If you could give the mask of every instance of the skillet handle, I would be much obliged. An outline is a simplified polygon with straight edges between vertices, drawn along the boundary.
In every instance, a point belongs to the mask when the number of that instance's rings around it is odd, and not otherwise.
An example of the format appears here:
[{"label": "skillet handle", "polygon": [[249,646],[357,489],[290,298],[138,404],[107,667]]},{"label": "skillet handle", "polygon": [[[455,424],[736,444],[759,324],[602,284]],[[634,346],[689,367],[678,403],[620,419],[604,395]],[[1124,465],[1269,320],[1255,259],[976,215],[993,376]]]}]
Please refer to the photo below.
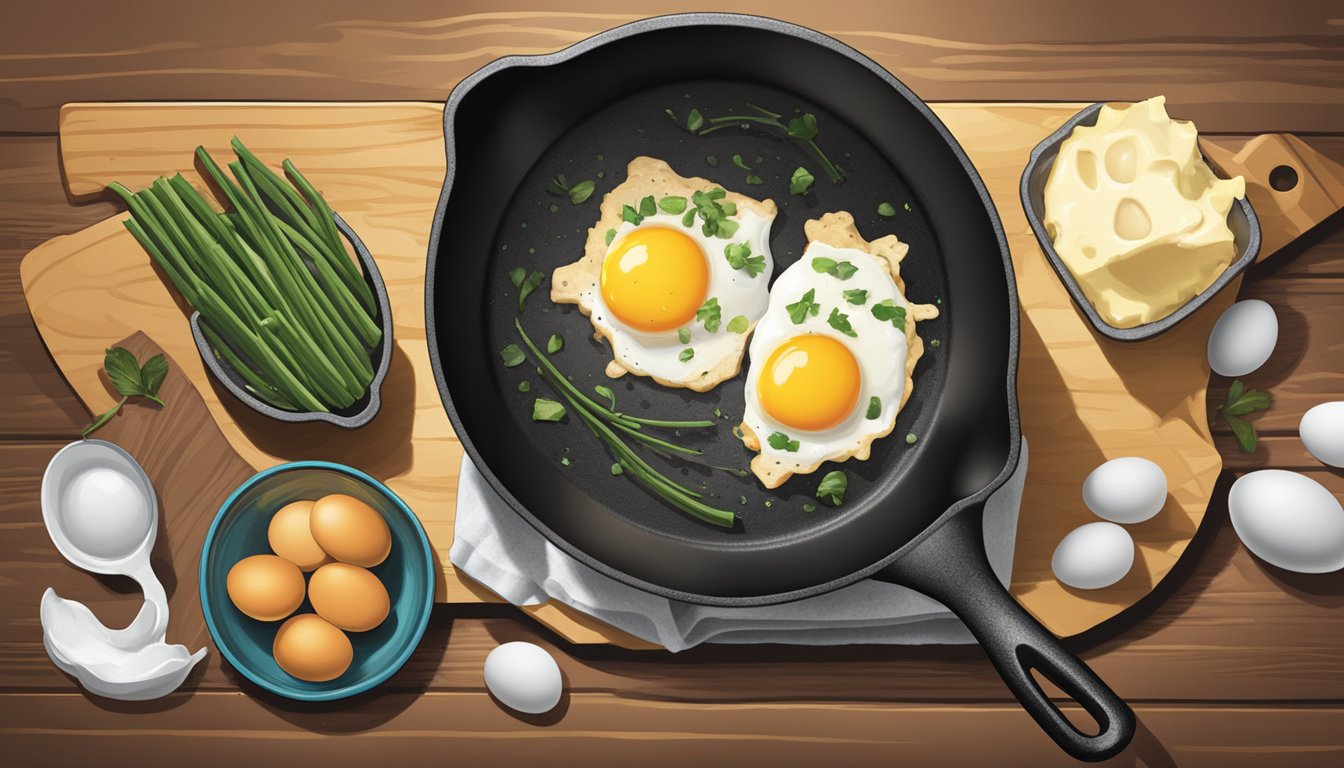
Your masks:
[{"label": "skillet handle", "polygon": [[[1039,725],[1067,753],[1078,760],[1101,761],[1122,751],[1132,737],[1136,726],[1133,712],[1090,668],[1064,648],[1058,639],[1026,612],[999,583],[985,555],[982,524],[983,508],[963,509],[921,543],[873,577],[904,585],[937,599],[958,615],[971,631],[1013,693]],[[1096,721],[1101,731],[1091,736],[1077,729],[1048,697],[1030,674],[1034,668],[1080,704]]]}]

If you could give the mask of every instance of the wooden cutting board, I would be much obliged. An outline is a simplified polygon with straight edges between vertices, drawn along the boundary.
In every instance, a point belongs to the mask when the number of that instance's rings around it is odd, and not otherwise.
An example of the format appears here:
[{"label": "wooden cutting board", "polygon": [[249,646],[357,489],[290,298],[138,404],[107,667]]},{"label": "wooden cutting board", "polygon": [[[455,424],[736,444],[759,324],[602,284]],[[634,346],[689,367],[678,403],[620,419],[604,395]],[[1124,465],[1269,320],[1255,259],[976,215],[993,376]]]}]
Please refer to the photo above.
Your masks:
[{"label": "wooden cutting board", "polygon": [[[141,329],[172,356],[195,387],[232,449],[256,470],[289,460],[317,458],[352,464],[386,481],[420,516],[444,568],[436,599],[445,602],[478,602],[498,599],[454,570],[450,561],[458,465],[463,452],[440,405],[425,345],[423,279],[428,233],[444,170],[441,104],[431,103],[209,103],[71,104],[61,111],[62,168],[72,197],[96,196],[112,179],[138,189],[159,175],[180,171],[196,180],[191,151],[198,144],[223,157],[235,132],[263,159],[292,158],[357,232],[377,259],[391,297],[397,342],[379,416],[365,428],[350,433],[324,424],[279,424],[239,405],[209,380],[191,339],[186,316],[118,217],[43,244],[25,256],[20,272],[30,310],[52,356],[89,410],[99,413],[113,402],[97,375],[104,347]],[[1130,346],[1098,337],[1079,313],[1037,246],[1018,201],[1018,183],[1029,149],[1081,108],[1082,104],[939,104],[933,108],[967,150],[991,191],[1011,243],[1023,313],[1019,392],[1023,429],[1033,448],[1020,520],[1012,592],[1048,628],[1066,637],[1087,630],[1139,601],[1169,572],[1200,525],[1222,463],[1206,425],[1205,389],[1210,375],[1203,350],[1213,321],[1236,297],[1236,283],[1175,329],[1156,339]],[[1062,587],[1050,574],[1050,555],[1063,534],[1093,518],[1080,501],[1085,474],[1110,457],[1145,455],[1167,473],[1170,495],[1161,515],[1131,529],[1139,549],[1135,568],[1125,580],[1105,590],[1081,592]],[[644,645],[554,603],[529,609],[534,616],[571,641]],[[1281,246],[1306,228],[1299,219],[1282,216],[1266,239]],[[1221,143],[1233,157],[1240,141]]]}]

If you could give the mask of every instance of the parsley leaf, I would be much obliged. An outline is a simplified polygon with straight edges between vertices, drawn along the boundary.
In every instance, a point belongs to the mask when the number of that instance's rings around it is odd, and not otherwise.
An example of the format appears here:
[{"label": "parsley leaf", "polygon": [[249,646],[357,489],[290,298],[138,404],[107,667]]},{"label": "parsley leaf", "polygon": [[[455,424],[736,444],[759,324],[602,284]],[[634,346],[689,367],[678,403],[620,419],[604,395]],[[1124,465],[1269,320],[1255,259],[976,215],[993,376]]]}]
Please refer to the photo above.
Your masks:
[{"label": "parsley leaf", "polygon": [[711,297],[696,311],[695,320],[702,322],[707,331],[712,333],[717,331],[720,325],[721,319],[721,310],[716,297]]},{"label": "parsley leaf", "polygon": [[563,337],[554,334],[550,336],[547,345],[547,352],[551,354],[555,354],[563,349],[564,344]]},{"label": "parsley leaf", "polygon": [[691,337],[691,332],[689,328],[684,327],[678,329],[678,340],[683,344],[689,344]]},{"label": "parsley leaf", "polygon": [[736,270],[746,270],[751,278],[761,274],[765,269],[765,260],[764,255],[752,256],[750,245],[745,243],[729,243],[724,250],[725,256],[730,266]]},{"label": "parsley leaf", "polygon": [[617,233],[615,228],[611,228],[606,231],[605,237],[605,243],[609,246],[613,241]]},{"label": "parsley leaf", "polygon": [[593,193],[595,188],[595,183],[591,180],[586,180],[576,184],[569,189],[568,195],[572,204],[577,205],[582,203],[589,199]]},{"label": "parsley leaf", "polygon": [[130,397],[144,397],[162,406],[164,402],[156,395],[169,369],[163,354],[152,356],[141,366],[132,352],[120,347],[113,347],[105,349],[104,370],[115,389],[122,397],[112,408],[96,417],[81,433],[85,437],[108,423],[120,410]]},{"label": "parsley leaf", "polygon": [[746,316],[738,315],[731,319],[726,326],[729,332],[740,334],[745,332],[749,325],[749,321]]},{"label": "parsley leaf", "polygon": [[646,217],[655,215],[657,211],[655,199],[653,196],[646,196],[640,200],[638,212],[641,217]]},{"label": "parsley leaf", "polygon": [[1273,402],[1271,395],[1265,391],[1250,389],[1246,389],[1242,381],[1238,379],[1230,386],[1225,403],[1219,407],[1225,421],[1232,430],[1240,448],[1245,453],[1254,453],[1258,443],[1258,436],[1254,427],[1244,417],[1252,413],[1269,408]]},{"label": "parsley leaf", "polygon": [[739,226],[737,222],[731,221],[728,217],[736,214],[736,204],[729,202],[721,202],[727,194],[722,188],[716,187],[709,190],[697,191],[692,194],[691,201],[693,212],[689,211],[683,219],[683,225],[690,227],[697,215],[702,221],[702,232],[707,236],[716,236],[727,239],[735,234]]},{"label": "parsley leaf", "polygon": [[850,337],[857,337],[857,333],[852,328],[847,315],[839,312],[838,308],[833,308],[827,320],[828,324],[834,329]]},{"label": "parsley leaf", "polygon": [[866,303],[868,297],[867,290],[861,289],[852,289],[843,291],[843,296],[848,303],[856,305],[862,305]]},{"label": "parsley leaf", "polygon": [[747,165],[740,154],[734,154],[732,157],[732,163],[739,168],[746,171],[752,171],[751,167]]},{"label": "parsley leaf", "polygon": [[847,487],[847,478],[843,471],[836,470],[828,473],[823,477],[816,491],[816,498],[823,503],[833,507],[838,506],[843,502]]},{"label": "parsley leaf", "polygon": [[509,277],[511,282],[515,288],[520,288],[525,278],[527,273],[525,269],[521,267],[516,267],[509,272]]},{"label": "parsley leaf", "polygon": [[703,125],[703,117],[698,109],[692,108],[687,116],[686,126],[689,131],[693,133],[698,132]]},{"label": "parsley leaf", "polygon": [[904,307],[897,305],[892,299],[886,299],[870,308],[873,315],[879,321],[890,321],[893,326],[902,331],[906,331],[906,311]]},{"label": "parsley leaf", "polygon": [[664,196],[658,202],[658,207],[666,213],[674,215],[682,214],[686,210],[687,202],[687,198],[680,196]]},{"label": "parsley leaf", "polygon": [[814,272],[828,274],[842,280],[847,280],[857,272],[857,268],[851,262],[845,261],[838,262],[826,257],[817,257],[812,259],[811,264]]},{"label": "parsley leaf", "polygon": [[680,352],[678,356],[679,361],[684,362],[690,361],[694,356],[694,350],[688,347]]},{"label": "parsley leaf", "polygon": [[790,178],[789,190],[791,194],[798,195],[802,195],[806,194],[815,181],[813,174],[804,167],[800,166],[795,170]]},{"label": "parsley leaf", "polygon": [[879,418],[881,414],[882,403],[880,398],[874,395],[870,400],[866,413],[866,419],[873,420]]},{"label": "parsley leaf", "polygon": [[515,367],[521,364],[525,361],[525,355],[520,347],[515,344],[508,344],[500,350],[499,355],[505,366],[509,368]]},{"label": "parsley leaf", "polygon": [[818,129],[816,117],[811,113],[805,113],[799,117],[794,118],[790,120],[787,126],[787,133],[792,137],[808,141],[814,139],[818,133]]},{"label": "parsley leaf", "polygon": [[815,301],[815,289],[809,289],[797,302],[787,305],[787,310],[791,319],[794,324],[802,324],[808,315],[816,316],[819,310],[819,306]]},{"label": "parsley leaf", "polygon": [[637,226],[643,221],[643,216],[631,206],[627,204],[622,206],[622,220]]},{"label": "parsley leaf", "polygon": [[891,217],[895,215],[896,211],[894,207],[889,202],[881,202],[877,209],[878,214],[884,217]]},{"label": "parsley leaf", "polygon": [[521,314],[523,310],[525,300],[530,296],[543,281],[545,276],[542,272],[536,271],[532,271],[526,278],[519,287],[518,310]]},{"label": "parsley leaf", "polygon": [[566,412],[565,406],[558,402],[544,398],[535,398],[532,416],[533,422],[558,422],[565,416]]},{"label": "parsley leaf", "polygon": [[777,431],[768,436],[767,441],[771,448],[781,451],[795,452],[799,449],[800,443],[798,440],[791,440],[788,435]]},{"label": "parsley leaf", "polygon": [[602,385],[594,386],[594,392],[608,401],[608,408],[614,411],[616,403],[616,398],[613,390],[609,387]]}]

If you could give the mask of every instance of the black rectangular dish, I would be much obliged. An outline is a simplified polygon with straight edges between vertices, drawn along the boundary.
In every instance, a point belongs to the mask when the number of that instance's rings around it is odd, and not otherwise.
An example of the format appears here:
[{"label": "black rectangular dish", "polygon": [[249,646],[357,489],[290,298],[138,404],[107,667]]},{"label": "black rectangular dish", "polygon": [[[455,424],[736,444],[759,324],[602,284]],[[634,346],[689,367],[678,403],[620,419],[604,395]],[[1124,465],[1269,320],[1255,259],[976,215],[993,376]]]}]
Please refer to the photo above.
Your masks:
[{"label": "black rectangular dish", "polygon": [[1034,148],[1027,163],[1020,184],[1022,205],[1043,252],[1065,286],[1075,303],[1097,331],[1106,337],[1120,341],[1139,341],[1161,334],[1192,314],[1254,262],[1259,250],[1261,235],[1258,220],[1248,200],[1244,197],[1236,201],[1229,213],[1228,225],[1233,234],[1237,256],[1210,286],[1192,298],[1171,314],[1159,320],[1129,328],[1117,328],[1101,318],[1055,250],[1051,239],[1044,226],[1044,189],[1061,144],[1069,137],[1076,126],[1094,126],[1103,103],[1095,103],[1079,112]]}]

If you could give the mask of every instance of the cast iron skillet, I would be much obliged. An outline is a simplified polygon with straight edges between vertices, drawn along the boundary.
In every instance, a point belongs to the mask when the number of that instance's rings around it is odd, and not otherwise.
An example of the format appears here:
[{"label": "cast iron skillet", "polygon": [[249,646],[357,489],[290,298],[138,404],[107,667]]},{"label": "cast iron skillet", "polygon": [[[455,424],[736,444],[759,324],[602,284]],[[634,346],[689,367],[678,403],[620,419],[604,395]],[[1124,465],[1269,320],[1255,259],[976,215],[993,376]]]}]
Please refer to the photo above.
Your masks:
[{"label": "cast iron skillet", "polygon": [[[646,20],[611,30],[552,55],[500,59],[467,78],[452,92],[445,109],[447,173],[432,232],[425,280],[428,345],[443,403],[468,454],[501,497],[554,544],[592,568],[640,589],[685,602],[746,606],[802,599],[871,577],[907,585],[945,603],[963,619],[1028,712],[1071,756],[1098,761],[1121,751],[1133,733],[1134,715],[1114,693],[1012,599],[990,571],[982,540],[983,503],[1015,470],[1020,442],[1015,393],[1018,312],[1012,268],[999,220],[979,176],[941,122],[898,80],[859,53],[821,34],[774,20],[727,14],[688,14]],[[504,368],[498,350],[516,341],[517,296],[507,274],[517,266],[546,273],[579,257],[601,195],[623,180],[625,162],[643,153],[667,160],[677,171],[781,204],[770,240],[778,274],[803,252],[802,222],[829,210],[849,210],[869,239],[894,231],[912,249],[902,268],[913,301],[939,303],[942,317],[918,326],[924,340],[941,340],[918,365],[913,396],[889,438],[876,442],[871,460],[844,464],[850,485],[842,507],[806,510],[822,473],[795,477],[775,492],[764,492],[755,480],[647,457],[665,471],[705,485],[711,502],[739,510],[739,525],[728,531],[683,515],[610,469],[613,460],[580,423],[534,424],[529,417],[534,396],[553,397],[529,365]],[[743,413],[742,375],[705,394],[666,389],[631,375],[613,382],[601,374],[610,354],[574,307],[550,304],[548,281],[528,302],[520,318],[534,341],[560,334],[566,348],[552,359],[583,388],[610,383],[623,410],[704,417],[718,407],[725,421],[709,438],[683,433],[680,440],[704,448],[709,464],[746,466],[748,454],[729,431]],[[820,146],[849,173],[844,184],[833,185],[807,150],[793,140],[758,131],[730,129],[697,138],[680,126],[692,106],[712,115],[743,113],[748,102],[791,116],[796,109],[817,115]],[[1032,678],[1034,668],[1077,700],[1099,724],[1099,733],[1086,735],[1071,725]],[[593,178],[598,192],[584,205],[547,193],[547,179],[563,172],[570,183]],[[818,182],[806,197],[789,196],[786,181],[799,164],[813,170]],[[764,183],[753,186],[729,159],[738,153]],[[891,202],[897,215],[879,216],[880,202]]]}]

